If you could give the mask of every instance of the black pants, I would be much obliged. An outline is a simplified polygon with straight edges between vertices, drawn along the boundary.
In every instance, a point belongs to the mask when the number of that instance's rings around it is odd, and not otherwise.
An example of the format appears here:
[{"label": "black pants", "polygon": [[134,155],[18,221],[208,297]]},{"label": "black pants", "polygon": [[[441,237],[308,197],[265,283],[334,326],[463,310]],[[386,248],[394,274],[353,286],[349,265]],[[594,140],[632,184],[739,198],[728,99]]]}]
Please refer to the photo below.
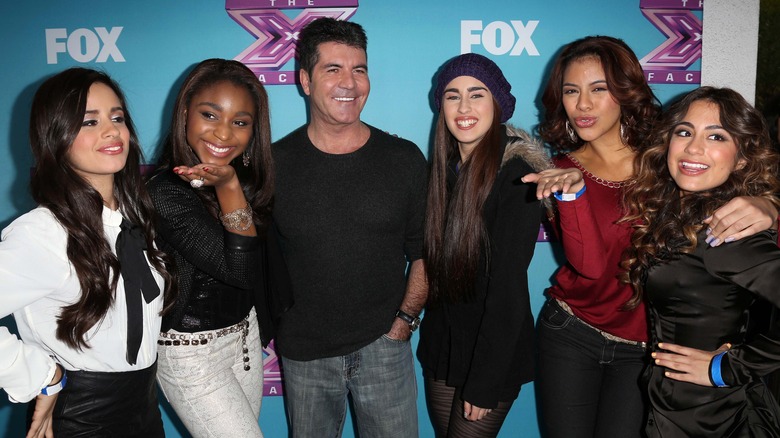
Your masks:
[{"label": "black pants", "polygon": [[[144,370],[125,372],[106,372],[68,371],[68,380],[65,388],[59,393],[53,414],[53,434],[58,437],[138,437],[151,438],[164,437],[163,425],[158,405],[155,377],[157,367],[156,363]],[[27,419],[28,431],[35,405],[35,398],[28,406]]]},{"label": "black pants", "polygon": [[639,438],[642,434],[646,409],[640,384],[640,376],[647,363],[647,353],[642,347],[608,340],[578,319],[561,309],[555,300],[548,300],[542,309],[537,322],[539,361],[535,385],[537,400],[537,409],[540,416],[542,436],[546,438],[600,438],[604,437]]}]

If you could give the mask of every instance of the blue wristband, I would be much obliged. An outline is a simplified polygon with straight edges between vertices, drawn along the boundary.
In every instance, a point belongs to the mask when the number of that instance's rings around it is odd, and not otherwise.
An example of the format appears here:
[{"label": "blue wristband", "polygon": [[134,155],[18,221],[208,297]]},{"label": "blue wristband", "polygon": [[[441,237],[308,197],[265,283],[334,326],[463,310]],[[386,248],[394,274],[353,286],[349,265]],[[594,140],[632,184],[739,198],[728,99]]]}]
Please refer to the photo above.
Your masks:
[{"label": "blue wristband", "polygon": [[58,393],[65,388],[67,381],[67,373],[65,368],[58,365],[54,365],[62,369],[62,376],[59,382],[46,387],[41,390],[41,394],[46,396],[50,396]]},{"label": "blue wristband", "polygon": [[710,377],[713,384],[718,387],[728,387],[723,380],[721,373],[721,364],[722,358],[726,353],[725,351],[721,353],[716,355],[712,359],[710,367]]},{"label": "blue wristband", "polygon": [[554,197],[559,201],[565,201],[563,202],[573,201],[580,197],[586,190],[586,186],[584,184],[583,187],[577,192],[573,194],[567,193],[562,193],[558,192],[554,193]]}]

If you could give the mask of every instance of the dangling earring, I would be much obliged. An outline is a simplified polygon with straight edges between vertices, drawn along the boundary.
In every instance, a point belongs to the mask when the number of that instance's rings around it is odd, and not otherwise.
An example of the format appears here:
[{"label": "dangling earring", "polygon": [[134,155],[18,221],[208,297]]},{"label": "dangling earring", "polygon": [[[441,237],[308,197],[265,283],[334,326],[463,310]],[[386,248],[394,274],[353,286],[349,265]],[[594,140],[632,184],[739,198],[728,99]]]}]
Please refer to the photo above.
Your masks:
[{"label": "dangling earring", "polygon": [[627,138],[625,132],[625,124],[621,122],[620,127],[620,137],[622,144],[627,145],[628,143]]},{"label": "dangling earring", "polygon": [[246,150],[242,155],[242,160],[244,167],[249,167],[250,165],[250,157],[248,152]]},{"label": "dangling earring", "polygon": [[571,126],[568,120],[567,120],[565,125],[566,129],[566,131],[572,143],[576,143],[578,139],[578,137],[576,133]]}]

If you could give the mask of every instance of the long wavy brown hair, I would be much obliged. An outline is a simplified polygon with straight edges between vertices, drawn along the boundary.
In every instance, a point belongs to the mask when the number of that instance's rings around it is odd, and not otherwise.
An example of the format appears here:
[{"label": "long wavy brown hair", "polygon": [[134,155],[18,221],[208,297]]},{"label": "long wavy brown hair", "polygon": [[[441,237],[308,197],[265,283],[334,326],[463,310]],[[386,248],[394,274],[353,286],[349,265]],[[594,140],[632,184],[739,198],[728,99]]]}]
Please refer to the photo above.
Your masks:
[{"label": "long wavy brown hair", "polygon": [[73,348],[80,349],[90,347],[85,337],[87,331],[102,320],[113,303],[120,270],[120,264],[104,235],[102,218],[103,200],[99,192],[74,170],[68,158],[68,153],[81,128],[84,119],[89,89],[94,83],[101,83],[111,88],[119,99],[124,111],[125,123],[130,133],[129,150],[125,167],[114,175],[114,193],[119,209],[126,218],[144,231],[149,261],[165,280],[164,313],[173,304],[174,290],[171,286],[171,276],[166,268],[168,258],[154,247],[153,206],[141,177],[140,166],[143,156],[125,98],[118,85],[106,73],[84,68],[70,68],[44,81],[33,97],[29,129],[29,137],[35,163],[30,185],[32,197],[40,205],[49,209],[67,232],[67,256],[78,277],[81,289],[79,299],[76,303],[63,307],[57,321],[56,338]]},{"label": "long wavy brown hair", "polygon": [[440,111],[436,126],[431,175],[427,198],[423,257],[429,284],[429,302],[434,303],[442,299],[451,302],[465,301],[473,296],[475,280],[480,263],[489,264],[489,259],[481,260],[481,253],[488,254],[489,242],[483,219],[483,206],[491,190],[501,164],[502,142],[501,108],[493,98],[494,116],[488,131],[458,170],[459,177],[451,193],[447,189],[448,162],[459,159],[458,142],[447,127],[443,111]]},{"label": "long wavy brown hair", "polygon": [[[238,61],[214,58],[201,61],[186,77],[176,98],[170,130],[163,144],[158,173],[169,171],[174,167],[182,165],[192,167],[201,162],[187,142],[186,131],[187,111],[193,97],[203,90],[219,83],[228,82],[247,91],[250,95],[254,106],[255,116],[252,128],[253,132],[246,151],[249,157],[249,166],[243,166],[241,155],[231,162],[246,198],[254,213],[254,221],[257,227],[258,235],[262,235],[270,219],[274,188],[273,168],[271,155],[270,112],[267,94],[263,86],[251,70]],[[219,209],[214,188],[208,186],[195,191],[213,216],[218,217]]]},{"label": "long wavy brown hair", "polygon": [[570,43],[564,47],[556,59],[542,95],[542,103],[544,107],[544,119],[539,128],[540,136],[551,148],[554,153],[570,152],[579,149],[584,143],[580,138],[572,140],[566,130],[567,115],[562,102],[564,73],[571,63],[587,58],[593,58],[599,61],[604,71],[609,92],[621,107],[621,124],[623,128],[623,142],[634,151],[643,145],[660,113],[660,103],[646,82],[642,68],[635,54],[622,40],[607,36],[589,36]]},{"label": "long wavy brown hair", "polygon": [[[765,197],[780,207],[780,200],[776,195],[780,189],[778,174],[780,159],[772,147],[764,117],[738,93],[728,88],[701,87],[689,93],[670,107],[659,122],[653,134],[651,146],[642,152],[635,164],[637,181],[627,190],[625,200],[627,215],[623,220],[634,224],[634,230],[626,256],[622,264],[625,269],[621,280],[633,284],[634,294],[626,304],[628,308],[636,307],[642,299],[643,285],[648,269],[655,264],[673,259],[684,253],[690,253],[696,248],[698,241],[697,234],[704,228],[703,220],[732,198],[740,196]],[[691,104],[701,100],[715,104],[719,108],[720,124],[732,137],[737,145],[738,157],[745,160],[745,166],[732,172],[725,183],[714,189],[682,195],[671,176],[667,164],[667,154],[671,137],[675,129],[684,119]]]}]

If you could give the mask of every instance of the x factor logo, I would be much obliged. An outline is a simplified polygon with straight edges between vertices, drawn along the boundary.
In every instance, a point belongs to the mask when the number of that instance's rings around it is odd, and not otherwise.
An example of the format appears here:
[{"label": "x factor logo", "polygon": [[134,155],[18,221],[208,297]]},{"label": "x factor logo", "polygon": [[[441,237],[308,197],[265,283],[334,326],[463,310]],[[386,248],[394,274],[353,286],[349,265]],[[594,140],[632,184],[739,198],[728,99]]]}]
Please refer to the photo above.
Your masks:
[{"label": "x factor logo", "polygon": [[702,22],[692,11],[702,11],[704,0],[640,0],[640,9],[645,17],[668,39],[640,60],[649,83],[700,84],[701,72],[688,70],[695,62],[701,59],[702,49]]},{"label": "x factor logo", "polygon": [[[356,12],[359,0],[226,0],[226,10],[229,16],[258,40],[233,59],[243,63],[253,71],[264,84],[293,84],[298,80],[295,70],[281,70],[285,65],[293,59],[299,32],[306,25],[317,18],[328,17],[340,20],[347,20]],[[289,16],[285,11],[293,11],[303,9],[296,17]]]},{"label": "x factor logo", "polygon": [[271,341],[267,347],[263,349],[263,396],[271,396],[282,395],[282,376],[279,359],[275,351],[274,341]]}]

